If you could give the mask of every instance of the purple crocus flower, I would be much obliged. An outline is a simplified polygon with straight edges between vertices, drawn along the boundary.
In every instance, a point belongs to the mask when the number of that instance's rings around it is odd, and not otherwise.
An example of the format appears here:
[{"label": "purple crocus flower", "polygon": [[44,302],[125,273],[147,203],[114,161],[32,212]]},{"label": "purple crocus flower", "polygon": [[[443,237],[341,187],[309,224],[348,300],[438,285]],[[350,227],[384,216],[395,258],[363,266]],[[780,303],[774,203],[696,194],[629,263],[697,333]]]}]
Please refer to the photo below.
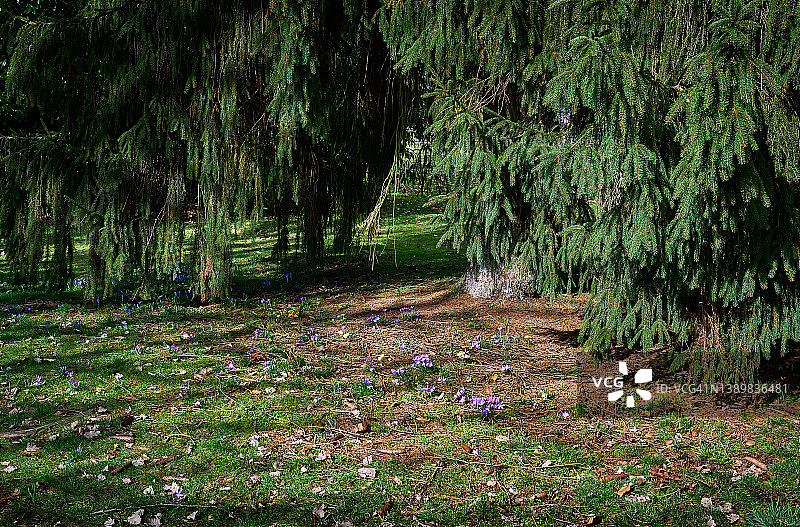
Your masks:
[{"label": "purple crocus flower", "polygon": [[417,366],[420,367],[432,368],[433,364],[429,355],[427,354],[421,354],[414,357],[414,361]]}]

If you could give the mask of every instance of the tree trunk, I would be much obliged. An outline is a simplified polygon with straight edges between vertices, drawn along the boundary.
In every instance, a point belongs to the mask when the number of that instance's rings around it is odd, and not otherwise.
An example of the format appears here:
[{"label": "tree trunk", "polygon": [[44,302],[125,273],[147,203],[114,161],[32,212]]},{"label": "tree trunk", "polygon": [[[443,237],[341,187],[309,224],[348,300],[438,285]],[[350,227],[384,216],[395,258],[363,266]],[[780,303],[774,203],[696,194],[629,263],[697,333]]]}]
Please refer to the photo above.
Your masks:
[{"label": "tree trunk", "polygon": [[477,265],[468,265],[464,278],[464,291],[474,297],[509,299],[519,299],[532,296],[533,292],[530,275],[517,263],[513,263],[503,266],[491,266],[483,264]]},{"label": "tree trunk", "polygon": [[222,196],[222,188],[218,183],[212,181],[204,188],[200,188],[201,202],[197,212],[196,230],[193,251],[194,268],[193,293],[201,302],[208,302],[229,299],[231,294],[231,275],[232,257],[230,235],[229,214]]},{"label": "tree trunk", "polygon": [[85,292],[86,299],[92,302],[99,302],[104,290],[104,263],[99,249],[100,241],[100,233],[96,226],[92,226],[92,230],[89,234],[88,259],[88,283]]},{"label": "tree trunk", "polygon": [[69,276],[68,273],[68,247],[72,234],[70,231],[67,206],[65,196],[60,184],[57,190],[57,202],[53,209],[53,229],[54,233],[53,238],[53,256],[50,262],[50,267],[48,281],[48,285],[51,289],[62,291],[66,287]]}]

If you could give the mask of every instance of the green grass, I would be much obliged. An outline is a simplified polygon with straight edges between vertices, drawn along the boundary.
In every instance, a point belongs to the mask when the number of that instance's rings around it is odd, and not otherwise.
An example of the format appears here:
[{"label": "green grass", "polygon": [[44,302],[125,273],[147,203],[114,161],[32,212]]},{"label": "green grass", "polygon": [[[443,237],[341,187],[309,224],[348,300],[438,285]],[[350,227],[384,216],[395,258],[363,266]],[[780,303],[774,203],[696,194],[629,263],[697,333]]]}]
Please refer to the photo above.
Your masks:
[{"label": "green grass", "polygon": [[[800,499],[799,420],[761,416],[758,409],[739,420],[678,414],[678,400],[662,405],[657,418],[634,412],[610,416],[590,415],[569,391],[570,383],[529,320],[543,304],[531,303],[510,314],[508,306],[484,301],[479,310],[454,292],[463,263],[459,255],[437,246],[436,210],[423,207],[419,198],[404,196],[398,203],[392,236],[379,239],[380,261],[372,271],[363,256],[331,259],[318,274],[304,269],[300,263],[280,267],[269,258],[269,223],[242,226],[242,242],[236,246],[236,298],[228,305],[198,306],[174,295],[177,283],[152,302],[84,304],[79,289],[55,296],[7,285],[0,286],[0,525],[102,525],[111,518],[118,526],[143,508],[142,525],[158,513],[163,525],[368,525],[584,525],[591,515],[602,516],[602,525],[706,525],[710,515],[720,526],[729,523],[724,511],[701,504],[703,497],[731,507],[751,525],[791,525]],[[486,416],[452,397],[463,385],[469,394],[501,396],[505,407]],[[745,455],[770,465],[768,474],[752,474]],[[430,353],[434,367],[412,369],[413,356]]]}]

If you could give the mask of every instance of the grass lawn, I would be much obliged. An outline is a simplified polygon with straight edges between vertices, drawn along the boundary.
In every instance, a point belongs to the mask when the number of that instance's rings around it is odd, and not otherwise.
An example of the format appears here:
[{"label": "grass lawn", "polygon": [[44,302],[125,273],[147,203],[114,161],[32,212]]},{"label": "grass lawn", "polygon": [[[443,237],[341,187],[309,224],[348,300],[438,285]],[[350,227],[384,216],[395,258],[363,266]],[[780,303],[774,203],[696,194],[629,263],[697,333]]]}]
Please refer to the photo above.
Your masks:
[{"label": "grass lawn", "polygon": [[474,299],[457,292],[462,257],[437,246],[436,214],[410,195],[398,202],[392,237],[380,240],[378,264],[371,271],[364,258],[333,260],[319,274],[304,270],[301,264],[279,268],[268,258],[271,239],[269,224],[244,227],[236,249],[235,298],[229,305],[196,306],[184,300],[182,280],[165,283],[163,297],[151,302],[84,303],[78,290],[54,298],[41,291],[25,291],[0,281],[0,526],[222,525],[241,526],[292,525],[339,526],[441,525],[800,526],[800,439],[796,376],[776,378],[790,387],[790,394],[725,399],[662,397],[631,409],[618,406],[596,411],[579,402],[576,359],[581,297],[505,302]]}]

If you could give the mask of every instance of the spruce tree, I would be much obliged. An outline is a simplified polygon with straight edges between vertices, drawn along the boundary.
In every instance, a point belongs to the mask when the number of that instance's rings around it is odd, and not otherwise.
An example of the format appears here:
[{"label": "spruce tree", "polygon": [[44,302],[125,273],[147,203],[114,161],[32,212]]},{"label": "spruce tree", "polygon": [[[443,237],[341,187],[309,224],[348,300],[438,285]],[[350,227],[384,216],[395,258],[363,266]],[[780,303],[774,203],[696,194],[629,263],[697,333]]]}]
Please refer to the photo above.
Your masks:
[{"label": "spruce tree", "polygon": [[[29,141],[12,132],[2,145],[4,182],[2,234],[20,281],[36,283],[40,260],[58,272],[48,274],[51,288],[60,289],[66,284],[74,236],[85,236],[89,245],[89,297],[110,296],[117,280],[139,280],[138,295],[147,296],[155,279],[191,268],[193,291],[201,301],[227,297],[231,293],[231,223],[250,217],[270,215],[278,220],[277,256],[287,256],[291,215],[299,214],[298,238],[312,262],[325,254],[325,233],[334,234],[334,251],[347,251],[361,215],[367,210],[390,165],[399,136],[400,97],[380,32],[371,18],[381,5],[374,2],[262,1],[209,2],[189,0],[164,0],[148,2],[81,1],[39,16],[23,9],[4,11],[5,39],[14,42],[5,77],[7,99],[41,118]],[[189,212],[195,212],[191,250],[185,255],[183,239]]]},{"label": "spruce tree", "polygon": [[577,200],[568,178],[555,174],[548,178],[530,177],[552,141],[560,141],[564,134],[563,123],[558,121],[560,108],[547,107],[544,97],[548,79],[553,75],[553,52],[547,49],[549,34],[547,5],[543,2],[504,1],[444,2],[390,2],[384,11],[383,28],[400,69],[406,74],[426,79],[418,84],[429,87],[430,117],[428,136],[434,154],[432,170],[450,180],[450,192],[444,199],[448,227],[443,240],[465,250],[468,262],[467,281],[485,276],[489,285],[481,293],[489,295],[519,296],[532,293],[579,290],[586,285],[569,257],[570,251],[557,233],[588,212],[586,205]]},{"label": "spruce tree", "polygon": [[[363,214],[393,186],[408,130],[424,128],[431,155],[431,179],[446,180],[444,241],[465,250],[471,277],[488,276],[493,283],[482,293],[510,295],[589,292],[582,334],[587,349],[602,356],[614,345],[645,349],[670,344],[678,364],[688,361],[708,379],[750,379],[761,360],[799,340],[798,289],[798,174],[800,163],[800,5],[782,0],[692,0],[688,1],[558,0],[335,1],[281,0],[214,3],[195,0],[7,2],[2,13],[3,134],[0,191],[0,233],[18,281],[37,283],[45,269],[49,287],[62,289],[69,278],[74,242],[81,235],[89,242],[90,297],[109,296],[117,279],[139,279],[139,295],[147,295],[156,279],[191,265],[193,290],[200,299],[224,298],[230,293],[232,224],[254,215],[274,216],[278,224],[277,257],[288,255],[292,218],[298,218],[296,236],[312,261],[325,254],[325,234],[333,234],[335,251],[345,251]],[[191,212],[194,237],[185,255],[183,236]]]},{"label": "spruce tree", "polygon": [[601,355],[616,345],[647,349],[671,342],[678,362],[689,360],[706,379],[739,380],[751,378],[761,359],[799,339],[797,273],[800,238],[797,231],[800,118],[800,6],[780,0],[663,2],[556,0],[548,4],[508,0],[429,2],[388,2],[382,25],[398,65],[406,74],[422,76],[431,87],[429,139],[434,146],[434,169],[448,176],[451,190],[444,198],[449,226],[445,239],[466,250],[469,264],[501,269],[521,265],[533,292],[554,294],[588,288],[589,298],[581,334],[587,349]]}]

